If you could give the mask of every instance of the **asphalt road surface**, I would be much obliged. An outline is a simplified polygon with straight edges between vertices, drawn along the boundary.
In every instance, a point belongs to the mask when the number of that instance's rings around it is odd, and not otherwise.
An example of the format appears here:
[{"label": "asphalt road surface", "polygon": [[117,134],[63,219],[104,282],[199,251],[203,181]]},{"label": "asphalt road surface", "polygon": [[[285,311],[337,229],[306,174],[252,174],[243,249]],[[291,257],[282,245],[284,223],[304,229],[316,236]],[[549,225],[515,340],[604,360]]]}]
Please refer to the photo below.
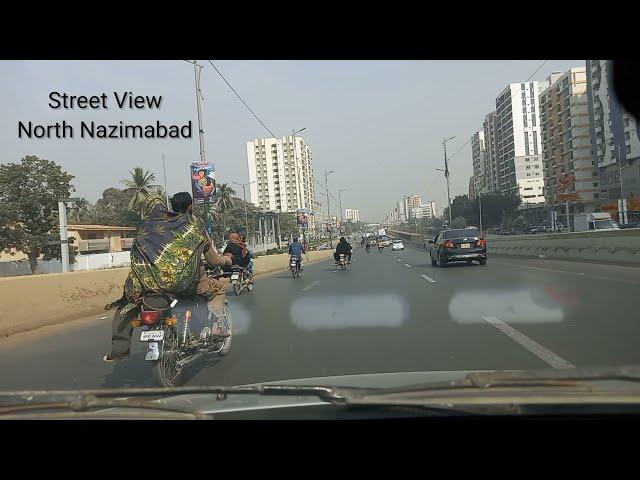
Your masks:
[{"label": "asphalt road surface", "polygon": [[[409,246],[402,252],[366,250],[355,246],[352,266],[346,271],[338,270],[330,260],[307,266],[299,279],[292,279],[287,271],[259,278],[253,292],[230,297],[234,326],[232,352],[226,357],[196,363],[186,372],[188,385],[232,385],[299,378],[368,373],[421,371],[565,368],[573,366],[606,366],[640,364],[639,268],[564,261],[491,256],[486,266],[455,264],[442,269],[430,265],[427,251]],[[144,345],[134,340],[132,359],[112,366],[100,360],[110,350],[111,311],[106,319],[101,315],[0,339],[0,390],[151,386],[150,362],[144,362]]]}]

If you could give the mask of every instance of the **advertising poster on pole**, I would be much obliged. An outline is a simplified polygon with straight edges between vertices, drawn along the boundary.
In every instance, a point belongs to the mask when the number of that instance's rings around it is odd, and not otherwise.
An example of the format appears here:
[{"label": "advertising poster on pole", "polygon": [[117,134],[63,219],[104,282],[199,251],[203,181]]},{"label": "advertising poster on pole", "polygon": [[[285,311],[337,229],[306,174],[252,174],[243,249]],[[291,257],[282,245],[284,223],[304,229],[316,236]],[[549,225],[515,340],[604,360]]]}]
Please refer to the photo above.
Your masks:
[{"label": "advertising poster on pole", "polygon": [[297,212],[297,223],[298,227],[307,230],[309,227],[309,210],[307,209],[298,209]]},{"label": "advertising poster on pole", "polygon": [[208,162],[202,162],[198,161],[191,163],[190,167],[192,191],[193,200],[194,204],[215,203],[217,195],[215,176],[215,169],[212,163]]}]

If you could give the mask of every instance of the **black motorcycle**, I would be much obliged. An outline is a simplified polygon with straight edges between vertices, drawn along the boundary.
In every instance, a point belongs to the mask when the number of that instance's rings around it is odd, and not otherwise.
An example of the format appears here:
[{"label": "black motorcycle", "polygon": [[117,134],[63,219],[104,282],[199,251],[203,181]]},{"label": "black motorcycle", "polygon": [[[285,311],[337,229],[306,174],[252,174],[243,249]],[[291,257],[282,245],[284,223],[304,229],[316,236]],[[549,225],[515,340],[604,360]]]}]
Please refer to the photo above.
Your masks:
[{"label": "black motorcycle", "polygon": [[[152,378],[159,387],[171,387],[181,385],[183,368],[204,355],[227,355],[230,351],[232,339],[232,321],[229,301],[225,300],[224,312],[219,325],[228,333],[227,337],[214,336],[211,332],[212,316],[207,307],[207,299],[198,295],[192,298],[185,298],[157,291],[149,291],[142,294],[137,317],[131,321],[131,326],[144,328],[140,335],[140,341],[147,343],[146,361],[152,361]],[[207,270],[207,275],[218,276],[216,271]]]}]

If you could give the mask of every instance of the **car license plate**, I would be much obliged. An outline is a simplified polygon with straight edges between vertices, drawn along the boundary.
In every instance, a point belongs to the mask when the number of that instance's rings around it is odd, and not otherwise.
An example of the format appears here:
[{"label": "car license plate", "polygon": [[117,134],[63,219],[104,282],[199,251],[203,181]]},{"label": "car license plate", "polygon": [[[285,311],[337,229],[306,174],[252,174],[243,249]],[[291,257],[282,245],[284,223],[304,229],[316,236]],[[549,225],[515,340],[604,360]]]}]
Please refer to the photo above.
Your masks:
[{"label": "car license plate", "polygon": [[164,337],[164,331],[162,330],[147,330],[149,331],[145,331],[141,332],[140,341],[162,341]]},{"label": "car license plate", "polygon": [[292,262],[290,266],[292,267],[296,267],[298,265],[294,262]]},{"label": "car license plate", "polygon": [[468,243],[463,243],[465,244],[461,244],[460,247],[461,248],[470,248],[470,244]]},{"label": "car license plate", "polygon": [[233,275],[232,273],[231,279],[233,280],[237,280],[239,278],[239,274],[235,273]]}]

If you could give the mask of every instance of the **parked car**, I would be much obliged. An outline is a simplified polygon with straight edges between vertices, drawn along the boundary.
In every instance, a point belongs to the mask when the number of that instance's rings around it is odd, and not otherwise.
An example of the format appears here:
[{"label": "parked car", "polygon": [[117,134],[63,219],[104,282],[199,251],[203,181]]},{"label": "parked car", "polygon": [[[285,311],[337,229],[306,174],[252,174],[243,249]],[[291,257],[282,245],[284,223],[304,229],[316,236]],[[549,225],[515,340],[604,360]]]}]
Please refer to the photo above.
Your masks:
[{"label": "parked car", "polygon": [[404,247],[403,240],[399,239],[395,239],[392,243],[392,251],[395,251],[404,250]]}]

